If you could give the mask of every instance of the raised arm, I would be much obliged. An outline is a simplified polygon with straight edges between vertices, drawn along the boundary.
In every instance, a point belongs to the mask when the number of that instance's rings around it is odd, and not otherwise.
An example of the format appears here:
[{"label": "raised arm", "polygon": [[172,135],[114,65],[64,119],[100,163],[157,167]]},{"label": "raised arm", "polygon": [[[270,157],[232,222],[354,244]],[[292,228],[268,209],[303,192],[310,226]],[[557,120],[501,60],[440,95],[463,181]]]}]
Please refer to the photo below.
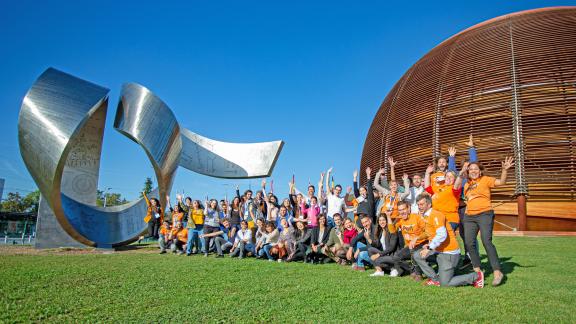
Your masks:
[{"label": "raised arm", "polygon": [[502,171],[500,179],[496,179],[495,183],[495,187],[496,186],[506,185],[507,171],[514,165],[514,161],[512,157],[506,157],[504,161],[502,163]]},{"label": "raised arm", "polygon": [[433,164],[429,164],[425,172],[424,184],[424,188],[427,188],[431,186],[431,175],[434,171],[434,169],[435,169]]},{"label": "raised arm", "polygon": [[456,160],[455,158],[457,150],[456,149],[454,146],[450,146],[448,150],[449,154],[448,161],[448,170],[456,172],[458,172],[457,169],[456,164]]},{"label": "raised arm", "polygon": [[381,193],[385,195],[389,194],[390,192],[389,190],[385,188],[380,185],[380,180],[382,173],[383,175],[384,170],[382,167],[376,174],[374,180],[374,187]]},{"label": "raised arm", "polygon": [[150,205],[150,201],[145,191],[143,191],[142,194],[143,194],[143,198],[144,198],[148,207],[150,207],[151,203]]},{"label": "raised arm", "polygon": [[239,187],[239,185],[236,185],[236,196],[240,201],[242,200],[240,196]]},{"label": "raised arm", "polygon": [[388,157],[388,163],[390,166],[390,179],[391,181],[395,181],[395,167],[396,163],[393,158],[394,157],[390,157],[392,156]]},{"label": "raised arm", "polygon": [[317,196],[318,202],[321,206],[324,202],[324,198],[325,198],[323,194],[323,187],[324,173],[321,173],[320,175],[320,179],[318,183],[318,194]]},{"label": "raised arm", "polygon": [[475,147],[473,140],[473,136],[474,135],[470,134],[469,139],[470,140],[466,143],[468,147],[469,161],[470,163],[478,161],[476,148]]},{"label": "raised arm", "polygon": [[329,182],[330,176],[333,168],[331,166],[327,171],[325,179],[325,182],[326,196],[328,196],[332,195],[332,193],[330,189]]},{"label": "raised arm", "polygon": [[366,171],[366,176],[367,180],[366,185],[367,194],[368,208],[369,216],[373,218],[374,220],[375,216],[375,200],[372,183],[371,176],[371,168],[367,166]]},{"label": "raised arm", "polygon": [[453,189],[458,190],[462,187],[463,181],[465,179],[467,172],[469,164],[469,162],[465,162],[462,167],[462,168],[459,173],[458,176],[455,181],[453,187]]},{"label": "raised arm", "polygon": [[359,198],[360,194],[358,186],[358,171],[356,170],[354,170],[353,175],[353,182],[354,196]]},{"label": "raised arm", "polygon": [[402,178],[403,182],[403,185],[405,189],[404,192],[399,195],[400,200],[404,200],[409,194],[410,196],[410,189],[409,191],[410,184],[409,175],[406,173],[404,173]]}]

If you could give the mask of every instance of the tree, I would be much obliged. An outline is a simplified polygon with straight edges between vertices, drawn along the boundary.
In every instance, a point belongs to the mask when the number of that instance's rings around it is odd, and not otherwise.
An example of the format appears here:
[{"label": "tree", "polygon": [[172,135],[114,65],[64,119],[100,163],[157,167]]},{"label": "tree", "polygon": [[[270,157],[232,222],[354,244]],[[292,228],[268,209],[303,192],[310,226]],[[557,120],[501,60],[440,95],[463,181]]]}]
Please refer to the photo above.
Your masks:
[{"label": "tree", "polygon": [[120,193],[108,193],[104,194],[104,192],[100,190],[97,190],[97,206],[101,206],[100,207],[104,206],[104,201],[106,201],[106,205],[107,207],[111,206],[115,206],[124,204],[128,202],[124,197],[123,199]]},{"label": "tree", "polygon": [[9,192],[7,198],[2,203],[2,210],[8,212],[23,212],[24,210],[23,199],[18,192],[14,193],[15,192]]},{"label": "tree", "polygon": [[17,192],[12,192],[8,193],[8,197],[1,205],[1,210],[9,212],[37,212],[38,210],[40,194],[39,190],[36,190],[23,197]]},{"label": "tree", "polygon": [[36,213],[38,211],[39,205],[40,196],[40,192],[41,191],[37,190],[28,194],[23,200],[24,205],[26,208],[25,210]]},{"label": "tree", "polygon": [[[144,188],[141,190],[144,192],[148,195],[152,191],[153,187],[153,183],[151,178],[149,177],[147,177],[144,184]],[[143,198],[142,193],[140,193],[140,197]]]}]

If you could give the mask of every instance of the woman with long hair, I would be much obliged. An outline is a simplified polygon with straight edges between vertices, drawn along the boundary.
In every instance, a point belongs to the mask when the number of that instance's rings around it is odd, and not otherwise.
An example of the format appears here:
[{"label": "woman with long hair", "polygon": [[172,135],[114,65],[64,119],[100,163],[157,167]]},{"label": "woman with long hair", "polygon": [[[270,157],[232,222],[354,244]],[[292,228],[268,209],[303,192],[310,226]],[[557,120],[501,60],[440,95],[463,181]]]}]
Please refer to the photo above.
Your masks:
[{"label": "woman with long hair", "polygon": [[270,254],[278,259],[278,263],[284,261],[287,256],[292,254],[294,250],[294,244],[292,239],[293,237],[294,228],[288,222],[285,218],[281,220],[281,229],[280,234],[278,239],[278,243],[270,249]]},{"label": "woman with long hair", "polygon": [[328,224],[327,218],[325,214],[320,214],[318,217],[318,227],[312,228],[311,243],[311,250],[307,257],[306,261],[315,264],[322,263],[325,256],[323,250],[328,240],[331,228]]},{"label": "woman with long hair", "polygon": [[296,227],[292,235],[292,239],[294,243],[295,248],[292,254],[287,257],[286,261],[288,262],[302,260],[304,260],[310,244],[311,235],[312,231],[307,228],[307,222],[302,220],[295,219]]},{"label": "woman with long hair", "polygon": [[[189,233],[189,238],[187,243],[186,252],[187,256],[198,253],[202,251],[203,245],[203,241],[199,236],[203,234],[204,222],[204,208],[199,200],[193,200],[189,208],[188,215],[187,226]],[[189,198],[185,199],[188,200]]]},{"label": "woman with long hair", "polygon": [[457,181],[460,182],[467,172],[468,180],[464,188],[464,194],[467,201],[467,205],[463,222],[467,249],[470,255],[474,271],[481,272],[481,266],[479,253],[476,248],[474,240],[480,232],[482,242],[485,249],[494,274],[492,285],[498,287],[504,278],[496,249],[492,241],[492,237],[495,217],[491,202],[491,192],[493,188],[506,184],[507,172],[514,164],[513,157],[506,157],[502,164],[501,175],[499,179],[485,175],[483,167],[477,162],[469,163],[465,163]]},{"label": "woman with long hair", "polygon": [[206,200],[207,207],[204,211],[204,232],[201,236],[204,240],[204,248],[205,246],[204,255],[207,257],[210,251],[210,244],[213,240],[213,237],[209,236],[204,236],[206,235],[220,230],[220,219],[218,201],[215,199],[211,199],[210,201]]},{"label": "woman with long hair", "polygon": [[155,239],[159,239],[159,229],[164,220],[164,212],[161,207],[159,200],[156,198],[148,198],[146,192],[142,192],[142,193],[147,205],[147,213],[144,219],[148,226],[148,236]]}]

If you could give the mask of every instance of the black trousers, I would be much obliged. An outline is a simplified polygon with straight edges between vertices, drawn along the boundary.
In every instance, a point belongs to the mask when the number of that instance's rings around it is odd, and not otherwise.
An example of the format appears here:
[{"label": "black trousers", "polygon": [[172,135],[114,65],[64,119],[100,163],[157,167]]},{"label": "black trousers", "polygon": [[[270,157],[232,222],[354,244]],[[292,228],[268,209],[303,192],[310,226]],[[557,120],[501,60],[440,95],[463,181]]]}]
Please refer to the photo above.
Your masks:
[{"label": "black trousers", "polygon": [[299,243],[296,245],[296,249],[294,255],[292,259],[293,261],[304,260],[306,256],[306,252],[308,248],[308,246],[303,243]]},{"label": "black trousers", "polygon": [[465,244],[473,266],[478,268],[481,266],[480,257],[477,247],[477,243],[476,238],[479,231],[481,237],[482,243],[486,251],[490,263],[493,270],[501,270],[499,259],[496,249],[492,241],[494,222],[495,215],[493,210],[471,216],[467,215],[463,218],[463,224],[465,235]]},{"label": "black trousers", "polygon": [[154,218],[148,222],[148,235],[149,237],[153,237],[154,239],[158,239],[159,237],[159,233],[160,223],[159,219],[155,218]]}]

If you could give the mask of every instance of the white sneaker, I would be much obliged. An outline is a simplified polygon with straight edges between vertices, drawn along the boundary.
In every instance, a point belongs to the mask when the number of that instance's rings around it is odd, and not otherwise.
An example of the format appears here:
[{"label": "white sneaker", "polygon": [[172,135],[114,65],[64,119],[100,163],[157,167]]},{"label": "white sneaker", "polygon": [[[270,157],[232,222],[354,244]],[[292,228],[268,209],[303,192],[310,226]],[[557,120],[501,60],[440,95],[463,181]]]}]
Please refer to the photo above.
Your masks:
[{"label": "white sneaker", "polygon": [[282,263],[284,261],[282,259],[278,259],[277,261],[278,263]]},{"label": "white sneaker", "polygon": [[399,275],[399,273],[397,269],[393,268],[390,273],[390,277],[398,277]]},{"label": "white sneaker", "polygon": [[372,277],[383,276],[385,275],[384,272],[380,271],[377,271],[369,275]]}]

